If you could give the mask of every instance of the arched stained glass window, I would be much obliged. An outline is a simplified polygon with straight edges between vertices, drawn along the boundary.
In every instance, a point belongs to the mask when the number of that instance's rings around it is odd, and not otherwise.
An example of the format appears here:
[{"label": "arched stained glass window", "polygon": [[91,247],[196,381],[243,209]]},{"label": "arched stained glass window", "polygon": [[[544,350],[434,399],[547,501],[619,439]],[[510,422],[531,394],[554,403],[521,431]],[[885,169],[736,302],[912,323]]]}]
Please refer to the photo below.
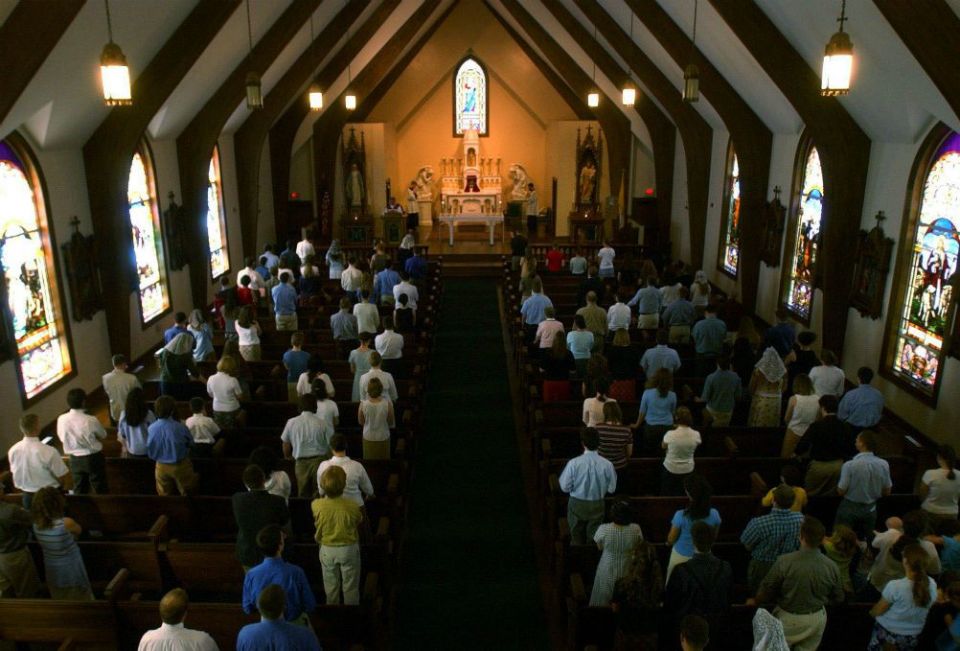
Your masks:
[{"label": "arched stained glass window", "polygon": [[895,378],[929,396],[935,396],[944,357],[943,343],[950,327],[953,286],[948,283],[956,271],[960,249],[960,134],[949,132],[944,138],[940,128],[935,133],[933,154],[927,147],[921,154],[923,160],[920,166],[915,166],[914,194],[921,192],[916,212],[906,220],[906,229],[901,240],[907,249],[902,250],[897,276],[899,292],[892,292],[891,317],[894,321],[892,354],[888,364]]},{"label": "arched stained glass window", "polygon": [[799,185],[799,203],[796,214],[796,225],[788,252],[787,274],[782,300],[788,310],[801,320],[809,321],[811,315],[817,258],[820,240],[824,190],[823,175],[818,150],[809,144],[809,148],[803,160],[802,176]]},{"label": "arched stained glass window", "polygon": [[145,144],[141,144],[132,159],[128,182],[128,202],[135,260],[138,276],[138,284],[142,323],[147,324],[163,314],[170,306],[163,252],[162,237],[157,209],[155,184],[149,152]]},{"label": "arched stained glass window", "polygon": [[207,218],[206,223],[210,260],[211,276],[215,280],[228,271],[230,266],[222,188],[218,147],[214,147],[208,171]]},{"label": "arched stained glass window", "polygon": [[16,346],[18,372],[24,399],[31,400],[73,372],[64,315],[64,303],[58,289],[51,234],[48,228],[43,193],[38,172],[24,144],[19,143],[19,139],[9,139],[0,143],[0,265],[3,271],[7,304],[12,321],[12,331]]},{"label": "arched stained glass window", "polygon": [[483,67],[475,58],[466,58],[459,66],[456,73],[454,83],[454,125],[455,135],[462,135],[466,129],[475,129],[479,135],[488,135],[488,106],[487,77]]},{"label": "arched stained glass window", "polygon": [[738,273],[740,254],[740,189],[738,160],[731,141],[728,153],[728,159],[725,189],[725,198],[721,226],[721,245],[718,266],[720,270],[735,278]]}]

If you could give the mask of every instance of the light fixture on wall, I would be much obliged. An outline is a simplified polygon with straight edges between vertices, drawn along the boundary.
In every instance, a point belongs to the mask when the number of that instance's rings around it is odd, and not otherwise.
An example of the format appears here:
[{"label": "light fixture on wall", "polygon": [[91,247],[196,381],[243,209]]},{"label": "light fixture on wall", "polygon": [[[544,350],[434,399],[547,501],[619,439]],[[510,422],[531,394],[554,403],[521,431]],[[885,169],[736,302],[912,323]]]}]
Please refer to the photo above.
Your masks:
[{"label": "light fixture on wall", "polygon": [[120,48],[113,40],[111,16],[109,6],[109,0],[105,0],[106,13],[108,32],[108,42],[103,48],[100,59],[100,65],[103,97],[106,106],[132,106],[132,97],[129,70],[125,56]]},{"label": "light fixture on wall", "polygon": [[[634,106],[636,102],[637,90],[632,80],[632,76],[628,67],[627,75],[627,79],[622,88],[622,104],[625,106]],[[634,15],[632,11],[630,13],[630,42],[633,43],[633,29]]]},{"label": "light fixture on wall", "polygon": [[[261,81],[260,75],[255,70],[250,70],[247,74],[245,83],[246,93],[246,104],[248,109],[254,110],[263,108],[263,99]],[[250,13],[250,0],[247,0],[246,6],[248,29],[248,36],[249,54],[248,59],[252,60],[252,27]]]},{"label": "light fixture on wall", "polygon": [[[596,63],[594,59],[593,64],[592,85],[587,95],[587,105],[591,108],[597,108],[600,103],[600,94],[596,84]],[[597,34],[597,29],[594,25],[594,39],[596,42]]]},{"label": "light fixture on wall", "polygon": [[694,0],[694,15],[691,44],[691,56],[690,63],[684,68],[684,81],[682,97],[684,102],[690,103],[699,101],[699,92],[700,72],[698,67],[694,62],[696,58],[696,37],[698,4],[698,0]]},{"label": "light fixture on wall", "polygon": [[[315,111],[320,111],[323,107],[323,94],[319,85],[314,81],[311,85],[308,91],[308,98],[310,110]],[[313,13],[310,17],[310,42],[309,46],[311,56],[314,61],[316,71],[316,58],[315,53],[316,49],[315,44],[314,21]]]},{"label": "light fixture on wall", "polygon": [[853,62],[853,49],[852,42],[848,34],[844,32],[844,23],[847,19],[845,15],[846,0],[841,0],[841,13],[838,19],[840,26],[838,31],[832,35],[825,49],[825,54],[823,59],[820,96],[836,96],[849,94]]},{"label": "light fixture on wall", "polygon": [[351,83],[352,85],[351,65],[348,63],[348,81],[347,90],[344,96],[345,108],[348,110],[355,110],[357,106],[357,97],[350,88]]}]

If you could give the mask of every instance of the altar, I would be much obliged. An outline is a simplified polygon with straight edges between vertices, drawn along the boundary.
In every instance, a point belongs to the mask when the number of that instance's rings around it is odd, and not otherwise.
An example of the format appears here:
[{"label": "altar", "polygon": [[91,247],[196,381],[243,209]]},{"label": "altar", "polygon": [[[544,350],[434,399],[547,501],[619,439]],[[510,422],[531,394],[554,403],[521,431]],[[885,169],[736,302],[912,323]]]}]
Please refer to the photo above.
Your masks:
[{"label": "altar", "polygon": [[[438,218],[439,223],[448,225],[449,235],[449,244],[453,247],[455,234],[456,224],[462,224],[481,223],[487,225],[489,236],[489,245],[494,246],[496,237],[496,228],[498,224],[502,225],[504,220],[503,214],[466,213],[449,213],[447,214],[441,214]],[[501,242],[504,238],[503,232],[501,228]]]},{"label": "altar", "polygon": [[463,135],[463,158],[443,159],[441,163],[441,198],[438,222],[447,225],[449,233],[449,244],[453,245],[457,224],[480,223],[487,225],[489,233],[489,242],[491,246],[495,243],[496,225],[503,225],[501,159],[481,158],[478,132],[474,129],[466,129]]}]

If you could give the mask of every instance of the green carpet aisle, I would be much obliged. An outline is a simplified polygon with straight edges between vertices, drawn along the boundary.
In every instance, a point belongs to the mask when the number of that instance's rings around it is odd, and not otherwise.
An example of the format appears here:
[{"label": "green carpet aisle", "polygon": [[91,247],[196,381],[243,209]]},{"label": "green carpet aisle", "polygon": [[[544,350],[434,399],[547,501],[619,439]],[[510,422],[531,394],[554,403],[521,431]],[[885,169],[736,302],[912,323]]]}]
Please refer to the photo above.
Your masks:
[{"label": "green carpet aisle", "polygon": [[455,278],[446,279],[425,405],[424,424],[417,445],[407,540],[401,570],[402,585],[398,594],[395,648],[410,649],[526,649],[549,648],[519,461],[495,283]]}]

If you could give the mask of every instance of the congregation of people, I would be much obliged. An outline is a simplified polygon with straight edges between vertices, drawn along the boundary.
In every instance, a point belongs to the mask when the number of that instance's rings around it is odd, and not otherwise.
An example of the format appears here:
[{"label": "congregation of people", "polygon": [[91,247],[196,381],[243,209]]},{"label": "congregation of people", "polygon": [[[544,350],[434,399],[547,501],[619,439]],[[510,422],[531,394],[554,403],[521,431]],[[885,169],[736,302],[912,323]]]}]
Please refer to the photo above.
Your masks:
[{"label": "congregation of people", "polygon": [[[252,450],[230,500],[236,526],[235,557],[244,574],[241,606],[244,613],[259,613],[260,622],[244,626],[236,636],[236,649],[320,649],[309,616],[319,605],[361,605],[361,545],[373,542],[370,505],[378,499],[365,465],[392,459],[400,407],[408,389],[409,347],[428,322],[429,268],[411,230],[391,260],[384,245],[376,243],[369,260],[345,251],[335,239],[323,255],[318,255],[311,231],[277,255],[271,245],[238,272],[236,286],[225,274],[212,308],[176,313],[155,356],[156,379],[147,380],[148,372],[133,373],[127,357],[117,354],[102,381],[109,407],[100,419],[90,411],[86,391],[72,388],[54,427],[43,433],[36,413],[20,417],[21,440],[8,450],[9,470],[0,483],[18,493],[0,504],[0,595],[7,597],[92,601],[96,596],[77,542],[102,536],[71,515],[69,496],[118,494],[109,481],[111,456],[151,463],[157,496],[202,496],[204,486],[227,481],[226,476],[203,477],[199,468],[218,468],[210,463],[234,461],[237,450]],[[211,635],[183,627],[189,607],[189,585],[167,592],[159,602],[161,626],[142,635],[140,650],[217,649]],[[309,576],[291,560],[294,537],[291,497],[307,498],[313,521],[313,536],[322,576]],[[296,416],[269,422],[268,442],[249,423],[263,424],[262,409],[284,414],[294,407]],[[327,369],[331,364],[349,364],[351,380],[343,396]],[[340,426],[343,406],[355,409],[357,430]],[[289,338],[289,347],[275,358],[277,336]],[[322,598],[315,596],[313,585],[323,585]],[[264,315],[272,315],[272,323],[260,323]],[[123,468],[132,474],[142,464]],[[329,282],[320,274],[325,265]]]},{"label": "congregation of people", "polygon": [[[889,460],[882,458],[884,397],[873,385],[874,370],[863,366],[849,383],[835,353],[819,347],[815,332],[797,328],[784,308],[769,327],[682,262],[634,257],[605,242],[599,249],[540,247],[536,252],[522,234],[514,233],[506,277],[518,298],[518,344],[537,407],[544,415],[544,465],[558,458],[555,500],[567,502],[558,533],[568,559],[584,577],[590,608],[613,608],[616,648],[658,648],[671,648],[686,615],[701,616],[709,625],[711,640],[729,640],[734,605],[758,606],[753,618],[754,649],[816,649],[822,643],[830,607],[839,604],[872,604],[869,650],[957,649],[960,638],[957,610],[960,605],[960,524],[957,519],[960,486],[954,448],[943,444],[917,483],[916,508],[892,514],[884,505],[894,486]],[[754,458],[748,442],[764,436],[779,440],[779,482],[742,491],[756,496],[755,514],[739,532],[723,532],[726,513],[714,497],[712,467],[699,470],[704,448],[720,449],[728,435],[744,433],[737,455]],[[644,496],[684,498],[688,504],[655,528],[668,530],[665,539],[645,537]],[[659,490],[631,493],[640,458],[659,459],[660,467]],[[557,455],[555,448],[563,432],[580,427],[578,455],[572,441]],[[595,546],[600,557],[589,566],[576,559],[592,559],[587,546]],[[813,503],[831,505],[827,512],[807,513]],[[746,555],[747,564],[731,563],[733,555]],[[723,541],[723,554],[713,554],[718,541]]]}]

